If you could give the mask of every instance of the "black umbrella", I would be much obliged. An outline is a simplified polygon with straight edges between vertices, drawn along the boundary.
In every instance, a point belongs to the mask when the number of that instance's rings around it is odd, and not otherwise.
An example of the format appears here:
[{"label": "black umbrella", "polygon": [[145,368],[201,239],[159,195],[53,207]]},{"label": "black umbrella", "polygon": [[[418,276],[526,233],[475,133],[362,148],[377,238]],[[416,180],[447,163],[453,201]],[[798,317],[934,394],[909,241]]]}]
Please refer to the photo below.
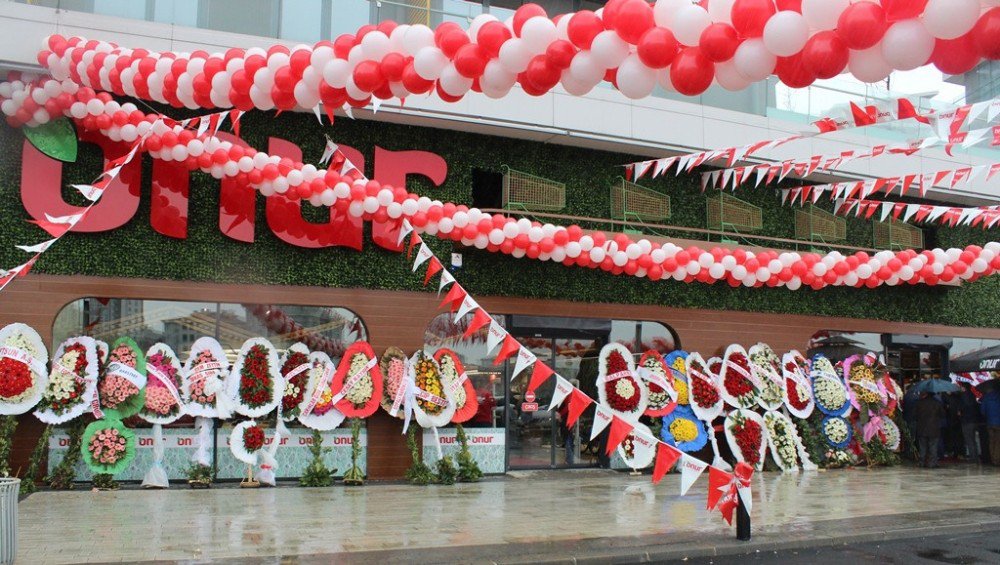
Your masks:
[{"label": "black umbrella", "polygon": [[985,371],[1000,370],[1000,345],[965,354],[949,361],[949,369],[955,373],[969,373]]},{"label": "black umbrella", "polygon": [[981,393],[985,394],[996,388],[1000,382],[997,378],[992,378],[994,379],[987,380],[978,384],[975,388],[981,392]]},{"label": "black umbrella", "polygon": [[829,359],[833,363],[843,360],[853,355],[863,355],[869,352],[861,342],[851,339],[843,335],[836,335],[812,342],[814,346],[807,350],[808,357],[811,358],[818,354],[822,354]]}]

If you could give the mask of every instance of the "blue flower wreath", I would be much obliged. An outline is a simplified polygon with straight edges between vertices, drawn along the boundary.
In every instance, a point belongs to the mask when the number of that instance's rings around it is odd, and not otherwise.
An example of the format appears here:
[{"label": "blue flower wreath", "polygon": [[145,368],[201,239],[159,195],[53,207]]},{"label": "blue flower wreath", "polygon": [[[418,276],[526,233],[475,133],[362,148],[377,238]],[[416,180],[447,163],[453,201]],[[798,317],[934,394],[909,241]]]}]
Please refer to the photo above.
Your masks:
[{"label": "blue flower wreath", "polygon": [[[820,426],[820,430],[827,444],[836,449],[846,449],[852,441],[853,431],[850,421],[844,418],[836,416],[828,416],[823,419]],[[847,430],[847,436],[842,442],[836,443],[826,434],[826,425],[828,421],[839,420],[844,423]]]},{"label": "blue flower wreath", "polygon": [[[679,378],[687,384],[688,380],[686,373],[687,368],[686,363],[686,359],[689,354],[683,350],[676,350],[664,356],[664,360],[666,367],[670,372],[674,378]],[[684,362],[685,372],[680,372],[675,369],[673,364],[679,358]]]},{"label": "blue flower wreath", "polygon": [[[661,438],[667,443],[675,447],[681,451],[690,453],[699,451],[705,446],[709,439],[703,422],[696,417],[692,409],[688,406],[677,406],[675,410],[662,418]],[[679,420],[689,420],[695,427],[697,431],[697,437],[691,441],[681,442],[677,442],[670,431],[670,426],[674,421]]]}]

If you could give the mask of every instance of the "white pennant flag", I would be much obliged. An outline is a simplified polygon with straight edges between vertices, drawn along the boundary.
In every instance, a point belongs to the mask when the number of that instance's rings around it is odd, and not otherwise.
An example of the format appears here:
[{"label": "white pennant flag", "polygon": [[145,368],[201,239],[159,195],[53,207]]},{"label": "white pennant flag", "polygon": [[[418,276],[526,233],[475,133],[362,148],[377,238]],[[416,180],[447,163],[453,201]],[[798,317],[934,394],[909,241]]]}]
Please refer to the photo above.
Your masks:
[{"label": "white pennant flag", "polygon": [[839,198],[835,200],[833,212],[834,215],[837,215],[840,209],[841,209],[845,202],[845,200]]},{"label": "white pennant flag", "polygon": [[412,226],[406,221],[404,221],[401,226],[400,231],[397,242],[397,245],[401,245],[403,241],[413,230]]},{"label": "white pennant flag", "polygon": [[969,113],[967,117],[968,122],[973,122],[977,118],[990,106],[991,102],[989,101],[984,101],[982,102],[976,103],[971,106]]},{"label": "white pennant flag", "polygon": [[373,97],[372,101],[373,103],[373,114],[377,114],[378,111],[382,103],[381,99],[377,97]]},{"label": "white pennant flag", "polygon": [[462,318],[466,314],[479,307],[478,303],[474,299],[467,295],[466,295],[461,304],[456,312],[454,319],[456,322]]},{"label": "white pennant flag", "polygon": [[965,180],[965,184],[970,184],[976,180],[988,170],[986,165],[972,167],[971,171]]},{"label": "white pennant flag", "polygon": [[895,203],[889,202],[884,202],[880,204],[881,210],[880,222],[885,222],[888,216],[891,212]]},{"label": "white pennant flag", "polygon": [[908,222],[919,209],[921,205],[915,204],[908,204],[905,209],[903,219],[904,222]]},{"label": "white pennant flag", "polygon": [[679,464],[681,471],[681,488],[680,495],[684,496],[698,479],[707,467],[708,464],[696,458],[683,453]]},{"label": "white pennant flag", "polygon": [[46,212],[45,216],[48,221],[55,224],[65,224],[74,225],[85,215],[81,213],[76,214],[63,216],[52,216],[47,213]]},{"label": "white pennant flag", "polygon": [[414,272],[425,262],[433,256],[433,252],[427,247],[425,243],[421,242],[419,250],[415,258],[412,270]]},{"label": "white pennant flag", "polygon": [[50,240],[33,245],[29,246],[23,245],[15,245],[15,247],[29,253],[41,253],[47,250],[58,238],[55,238]]},{"label": "white pennant flag", "polygon": [[511,378],[512,380],[525,369],[532,366],[536,360],[536,356],[528,349],[523,346],[519,348],[515,365]]},{"label": "white pennant flag", "polygon": [[322,116],[319,103],[312,108],[312,109],[320,125],[322,125]]},{"label": "white pennant flag", "polygon": [[446,286],[455,282],[454,278],[447,269],[444,269],[441,274],[438,293],[439,296],[441,292]]},{"label": "white pennant flag", "polygon": [[962,143],[962,148],[969,148],[981,142],[986,137],[987,133],[991,132],[991,128],[971,130]]},{"label": "white pennant flag", "polygon": [[937,220],[941,216],[948,211],[949,207],[943,206],[934,206],[930,214],[928,215],[927,220],[929,222]]},{"label": "white pennant flag", "polygon": [[671,166],[677,161],[678,157],[671,157],[669,158],[661,159],[656,162],[656,168],[654,169],[653,178],[655,178],[660,175],[668,171]]},{"label": "white pennant flag", "polygon": [[550,403],[549,411],[560,406],[567,397],[571,394],[574,387],[571,383],[561,376],[557,374],[556,377],[556,383]]},{"label": "white pennant flag", "polygon": [[75,184],[70,186],[79,191],[84,197],[93,202],[99,200],[105,190],[92,185],[79,185]]},{"label": "white pennant flag", "polygon": [[197,132],[197,136],[200,137],[206,133],[210,125],[208,117],[204,115],[204,117],[199,118],[199,124]]},{"label": "white pennant flag", "polygon": [[597,404],[594,416],[593,425],[590,438],[590,442],[594,440],[599,436],[601,432],[609,426],[613,418],[611,410]]},{"label": "white pennant flag", "polygon": [[755,187],[759,187],[762,181],[766,175],[768,171],[768,166],[757,166],[756,169],[756,178]]},{"label": "white pennant flag", "polygon": [[338,145],[332,141],[329,136],[326,136],[326,145],[323,153],[320,159],[319,163],[322,165],[329,163],[332,157],[335,153],[338,147]]},{"label": "white pennant flag", "polygon": [[507,334],[506,330],[495,320],[491,320],[489,330],[487,336],[487,353],[492,352],[497,346],[503,342]]},{"label": "white pennant flag", "polygon": [[346,115],[353,120],[355,119],[353,115],[353,111],[351,106],[348,104],[346,104],[342,107],[345,112]]},{"label": "white pennant flag", "polygon": [[988,121],[992,122],[1000,112],[1000,99],[996,99],[991,102],[989,106],[988,117]]},{"label": "white pennant flag", "polygon": [[723,188],[728,185],[731,178],[733,174],[733,169],[725,169],[722,174],[722,183],[721,185]]}]

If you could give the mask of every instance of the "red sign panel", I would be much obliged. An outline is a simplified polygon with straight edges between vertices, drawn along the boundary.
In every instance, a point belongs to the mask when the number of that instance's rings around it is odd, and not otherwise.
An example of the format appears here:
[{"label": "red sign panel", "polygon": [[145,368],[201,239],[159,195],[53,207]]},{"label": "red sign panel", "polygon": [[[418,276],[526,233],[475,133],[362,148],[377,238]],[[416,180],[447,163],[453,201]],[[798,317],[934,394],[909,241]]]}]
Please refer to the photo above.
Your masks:
[{"label": "red sign panel", "polygon": [[523,402],[521,405],[521,412],[534,412],[538,411],[539,407],[538,403],[534,402]]}]

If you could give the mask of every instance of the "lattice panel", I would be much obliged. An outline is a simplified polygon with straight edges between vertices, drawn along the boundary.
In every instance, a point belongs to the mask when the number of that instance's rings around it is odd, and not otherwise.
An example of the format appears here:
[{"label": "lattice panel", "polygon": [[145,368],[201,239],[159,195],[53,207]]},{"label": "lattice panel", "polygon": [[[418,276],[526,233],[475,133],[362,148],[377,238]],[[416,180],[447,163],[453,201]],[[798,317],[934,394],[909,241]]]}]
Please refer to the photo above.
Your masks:
[{"label": "lattice panel", "polygon": [[739,232],[754,232],[762,229],[762,209],[724,193],[720,193],[718,198],[707,198],[707,224],[710,229],[727,230],[735,230]]},{"label": "lattice panel", "polygon": [[844,241],[846,237],[846,219],[838,217],[817,207],[810,205],[809,207],[795,210],[795,234],[797,239],[826,242]]},{"label": "lattice panel", "polygon": [[618,220],[662,221],[667,219],[671,216],[670,200],[668,196],[621,178],[620,183],[611,187],[611,196],[612,218]]},{"label": "lattice panel", "polygon": [[885,222],[875,222],[874,227],[874,244],[877,249],[924,249],[924,237],[923,230],[907,223],[894,220],[889,220]]},{"label": "lattice panel", "polygon": [[503,206],[507,208],[534,211],[561,211],[565,206],[566,184],[514,170],[504,166],[503,187]]}]

